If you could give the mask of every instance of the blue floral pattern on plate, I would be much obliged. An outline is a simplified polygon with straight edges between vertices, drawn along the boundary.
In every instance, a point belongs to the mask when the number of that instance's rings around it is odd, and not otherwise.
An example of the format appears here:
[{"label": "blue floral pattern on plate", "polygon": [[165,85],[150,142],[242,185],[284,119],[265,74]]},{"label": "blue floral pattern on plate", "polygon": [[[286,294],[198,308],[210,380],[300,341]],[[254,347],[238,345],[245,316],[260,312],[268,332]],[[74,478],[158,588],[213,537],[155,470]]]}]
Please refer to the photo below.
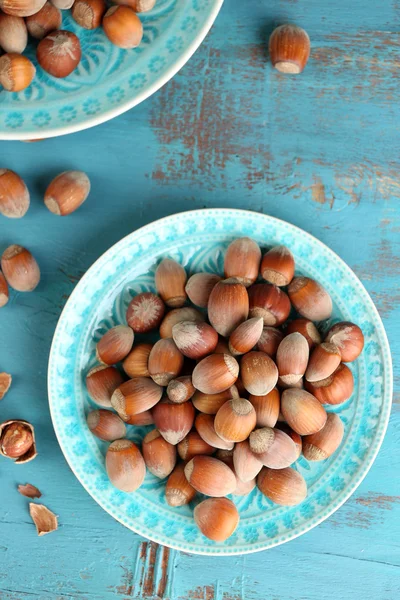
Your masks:
[{"label": "blue floral pattern on plate", "polygon": [[[62,313],[54,337],[49,366],[49,396],[53,423],[62,449],[74,473],[97,502],[116,519],[139,534],[163,544],[193,553],[223,555],[238,554],[265,549],[290,540],[317,525],[335,511],[355,490],[371,466],[383,439],[391,409],[392,377],[390,353],[384,328],[372,301],[358,279],[339,257],[315,238],[291,225],[268,216],[240,210],[212,209],[178,214],[155,222],[127,236],[102,256],[90,269],[76,287]],[[192,514],[195,503],[176,509],[169,507],[164,499],[164,483],[148,473],[142,487],[134,494],[120,493],[108,482],[103,459],[108,445],[95,439],[88,430],[84,416],[93,406],[85,390],[84,375],[95,363],[95,344],[104,331],[118,323],[124,323],[126,308],[132,296],[140,291],[154,289],[154,272],[158,261],[165,255],[180,261],[190,273],[202,270],[223,273],[223,254],[231,240],[248,233],[264,248],[286,242],[295,255],[298,272],[318,279],[330,292],[335,307],[330,322],[321,324],[324,331],[333,322],[344,319],[358,321],[360,313],[366,341],[366,349],[356,363],[349,365],[355,377],[355,388],[352,400],[331,409],[340,414],[345,426],[345,437],[341,449],[325,462],[310,463],[301,457],[294,466],[307,480],[309,491],[307,499],[300,505],[292,508],[277,507],[256,489],[247,497],[234,499],[242,516],[236,533],[225,543],[216,543],[206,539],[194,527]],[[128,426],[128,438],[140,443],[148,428]]]},{"label": "blue floral pattern on plate", "polygon": [[34,81],[27,89],[19,93],[0,93],[0,139],[24,139],[53,136],[80,130],[108,120],[134,106],[156,91],[181,68],[200,44],[214,21],[224,0],[158,0],[153,10],[140,15],[144,29],[143,41],[138,48],[131,50],[120,49],[110,43],[101,28],[93,31],[87,31],[78,26],[68,11],[64,11],[62,28],[75,32],[81,40],[82,59],[76,70],[66,79],[57,79],[48,75],[37,63],[33,43],[29,47],[26,54],[35,64],[37,71]]}]

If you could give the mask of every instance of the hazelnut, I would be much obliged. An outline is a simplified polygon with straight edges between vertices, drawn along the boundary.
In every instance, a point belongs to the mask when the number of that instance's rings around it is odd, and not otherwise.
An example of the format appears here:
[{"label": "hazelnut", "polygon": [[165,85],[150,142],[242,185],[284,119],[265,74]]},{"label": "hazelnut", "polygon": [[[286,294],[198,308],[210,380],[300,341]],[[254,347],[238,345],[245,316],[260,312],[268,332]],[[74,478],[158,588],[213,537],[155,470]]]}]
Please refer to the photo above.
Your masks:
[{"label": "hazelnut", "polygon": [[171,474],[175,466],[177,455],[176,447],[165,440],[156,428],[145,436],[142,443],[142,451],[144,460],[149,471],[155,476],[161,479],[163,479]]},{"label": "hazelnut", "polygon": [[276,362],[278,369],[280,380],[283,384],[291,386],[299,382],[303,376],[307,368],[309,356],[309,346],[307,340],[302,334],[296,332],[286,336],[281,342],[278,348],[276,358]]},{"label": "hazelnut", "polygon": [[196,491],[188,482],[184,473],[184,463],[178,464],[170,475],[167,482],[165,490],[167,504],[174,507],[185,505],[192,501],[196,494]]},{"label": "hazelnut", "polygon": [[201,412],[206,414],[215,415],[221,407],[227,400],[231,399],[236,391],[235,386],[231,386],[231,387],[224,391],[216,394],[205,394],[197,390],[192,398],[192,402],[196,409]]},{"label": "hazelnut", "polygon": [[179,375],[183,367],[183,356],[172,339],[161,339],[156,342],[150,353],[148,361],[148,368],[150,375],[155,382],[162,386],[167,386],[170,381]]},{"label": "hazelnut", "polygon": [[2,85],[6,91],[15,92],[19,92],[27,88],[31,83],[36,73],[36,69],[32,62],[25,56],[15,53],[8,53],[0,57],[0,85]]},{"label": "hazelnut", "polygon": [[203,308],[207,308],[209,297],[213,288],[221,279],[221,277],[217,275],[209,273],[196,273],[190,277],[186,284],[185,289],[187,295],[192,303]]},{"label": "hazelnut", "polygon": [[125,492],[132,492],[138,489],[143,483],[146,473],[146,466],[143,458],[137,446],[131,441],[127,439],[120,439],[111,443],[106,454],[106,468],[108,476],[112,484],[118,489]]},{"label": "hazelnut", "polygon": [[0,270],[0,308],[4,307],[8,302],[9,298],[9,290],[7,282],[2,272]]},{"label": "hazelnut", "polygon": [[[127,6],[111,6],[103,17],[103,28],[106,35],[113,44],[124,49],[136,48],[142,40],[143,34],[143,25],[139,18],[133,10]],[[160,292],[161,295],[169,306],[181,306],[183,304],[169,304]]]},{"label": "hazelnut", "polygon": [[173,326],[172,331],[172,336],[176,345],[182,354],[187,357],[196,360],[200,359],[213,352],[218,342],[218,334],[211,326],[203,322],[183,321]]},{"label": "hazelnut", "polygon": [[232,450],[234,447],[234,442],[226,441],[219,437],[216,433],[214,425],[214,416],[212,415],[200,413],[197,416],[195,420],[195,427],[201,438],[211,446],[218,449],[227,450]]},{"label": "hazelnut", "polygon": [[18,245],[12,245],[5,250],[1,258],[1,266],[4,276],[11,287],[16,290],[22,292],[29,292],[34,290],[40,282],[40,272],[38,264],[30,252],[26,249]]},{"label": "hazelnut", "polygon": [[208,317],[211,324],[218,333],[223,336],[229,336],[241,323],[247,319],[249,311],[249,299],[247,291],[244,285],[235,279],[227,279],[217,283],[211,292],[208,304]]},{"label": "hazelnut", "polygon": [[249,317],[262,317],[265,326],[278,326],[284,323],[287,319],[289,315],[291,307],[288,296],[277,286],[270,284],[255,284],[249,290]]},{"label": "hazelnut", "polygon": [[0,0],[0,10],[9,15],[21,17],[26,17],[32,15],[36,13],[41,9],[44,4],[46,0]]},{"label": "hazelnut", "polygon": [[258,276],[261,257],[261,251],[257,243],[248,237],[235,239],[229,246],[225,254],[224,267],[225,278],[234,278],[247,287],[254,283]]},{"label": "hazelnut", "polygon": [[124,359],[131,351],[134,339],[134,332],[130,327],[122,325],[118,325],[107,331],[101,338],[97,344],[96,351],[97,359],[102,363],[106,365],[112,365],[117,363]]},{"label": "hazelnut", "polygon": [[269,51],[272,64],[279,72],[287,74],[298,74],[302,72],[307,63],[310,53],[310,40],[308,35],[305,30],[297,26],[289,24],[278,26],[270,36],[269,45]]},{"label": "hazelnut", "polygon": [[241,481],[246,482],[253,480],[260,471],[263,465],[257,456],[257,455],[252,452],[248,440],[245,440],[236,444],[233,453],[233,463],[235,472],[237,476]]},{"label": "hazelnut", "polygon": [[211,455],[215,452],[215,448],[204,441],[197,431],[191,431],[182,441],[178,443],[177,448],[180,458],[186,461],[191,460],[194,456],[201,455]]},{"label": "hazelnut", "polygon": [[260,337],[257,344],[257,350],[261,351],[267,354],[272,358],[274,358],[276,354],[278,347],[284,336],[281,331],[271,326],[264,326]]},{"label": "hazelnut", "polygon": [[106,5],[104,0],[75,0],[75,1],[72,7],[72,16],[79,25],[85,29],[92,30],[101,26],[103,16],[106,11]]},{"label": "hazelnut", "polygon": [[278,429],[272,429],[267,427],[253,431],[250,436],[249,443],[251,451],[255,453],[258,459],[262,462],[264,466],[275,469],[282,469],[288,467],[298,459],[298,451],[296,445],[289,435]]},{"label": "hazelnut", "polygon": [[[155,281],[157,290],[164,301],[167,305],[174,308],[183,306],[187,298],[185,288],[187,277],[185,270],[180,264],[173,260],[165,257],[158,266],[155,275]],[[131,12],[130,10],[125,7],[113,7],[113,9],[120,10],[125,9]]]},{"label": "hazelnut", "polygon": [[122,375],[114,366],[100,365],[91,369],[86,376],[86,385],[88,393],[93,401],[102,406],[107,408],[111,407],[111,398],[114,391],[124,382]]},{"label": "hazelnut", "polygon": [[[47,208],[54,214],[62,216],[69,215],[82,205],[89,195],[90,189],[90,180],[84,172],[80,171],[67,171],[60,174],[51,182],[46,191],[44,201]],[[44,41],[48,40],[52,36],[47,36]]]},{"label": "hazelnut", "polygon": [[299,458],[302,452],[302,440],[301,436],[287,425],[286,423],[281,422],[278,424],[278,428],[289,436],[295,444],[297,451],[297,459]]},{"label": "hazelnut", "polygon": [[150,377],[150,374],[148,370],[148,359],[153,346],[153,344],[141,343],[134,346],[128,356],[123,360],[122,366],[126,374],[131,378],[140,376],[145,377]]},{"label": "hazelnut", "polygon": [[324,342],[333,343],[340,351],[342,362],[353,362],[361,353],[364,346],[364,337],[360,328],[356,325],[350,322],[341,322],[336,324],[329,330]]},{"label": "hazelnut", "polygon": [[280,287],[289,285],[294,276],[295,266],[295,261],[293,256],[289,249],[285,246],[275,246],[264,255],[261,264],[261,276],[268,282]]},{"label": "hazelnut", "polygon": [[344,364],[340,364],[334,373],[325,379],[311,383],[306,381],[305,384],[306,389],[318,399],[323,404],[337,405],[347,401],[352,395],[354,387],[354,381],[352,373],[348,367]]},{"label": "hazelnut", "polygon": [[307,319],[303,318],[293,320],[287,327],[286,332],[287,335],[298,332],[304,336],[308,343],[310,350],[316,345],[321,343],[322,339],[317,328],[313,322]]},{"label": "hazelnut", "polygon": [[232,333],[229,339],[229,347],[230,353],[234,356],[242,355],[252,350],[256,345],[259,340],[263,330],[263,319],[259,317],[260,318],[252,318],[239,325]]},{"label": "hazelnut", "polygon": [[248,400],[241,398],[233,398],[225,403],[216,414],[214,424],[215,430],[218,436],[225,441],[230,442],[241,442],[247,438],[256,425],[256,414],[253,406]]},{"label": "hazelnut", "polygon": [[171,310],[170,312],[166,314],[160,326],[159,331],[161,338],[172,338],[172,330],[175,324],[185,321],[204,322],[205,318],[197,309],[190,307],[184,307]]},{"label": "hazelnut", "polygon": [[36,39],[40,40],[53,31],[59,29],[62,23],[62,18],[61,11],[50,2],[46,2],[40,11],[31,16],[26,19],[26,24],[29,34]]},{"label": "hazelnut", "polygon": [[325,425],[327,417],[327,413],[318,400],[311,394],[302,389],[286,389],[282,394],[281,401],[281,410],[284,418],[291,428],[300,435],[310,435],[319,431]]},{"label": "hazelnut", "polygon": [[332,315],[332,301],[330,296],[320,283],[308,277],[295,277],[290,284],[288,288],[288,293],[290,300],[294,307],[301,316],[314,321],[319,321],[327,319]]},{"label": "hazelnut", "polygon": [[276,385],[278,378],[278,370],[272,359],[266,353],[254,351],[246,354],[241,358],[240,374],[244,387],[250,394],[260,396],[268,394]]},{"label": "hazelnut", "polygon": [[212,497],[221,497],[231,493],[235,490],[237,484],[235,475],[229,466],[217,459],[209,456],[198,455],[189,461],[185,467],[185,475],[189,483],[193,486],[196,491]]},{"label": "hazelnut", "polygon": [[13,171],[6,169],[0,169],[0,213],[9,218],[22,218],[26,213],[30,204],[30,195],[26,185],[20,176]]},{"label": "hazelnut", "polygon": [[163,319],[165,311],[165,305],[159,296],[151,292],[145,292],[137,295],[130,301],[126,315],[126,319],[129,326],[137,333],[146,333],[158,327]]},{"label": "hazelnut", "polygon": [[307,492],[307,486],[305,480],[299,472],[290,467],[282,469],[276,470],[264,467],[258,476],[257,485],[261,492],[267,497],[275,503],[282,506],[293,506],[301,503],[306,498]]},{"label": "hazelnut", "polygon": [[325,342],[316,346],[311,354],[305,374],[305,378],[307,381],[312,383],[326,378],[333,374],[340,364],[341,360],[341,354],[337,347],[333,343]]},{"label": "hazelnut", "polygon": [[[73,33],[69,31],[60,30],[51,33],[41,40],[37,48],[37,59],[41,67],[49,74],[57,78],[62,78],[66,77],[72,73],[78,65],[81,59],[81,47],[78,37]],[[55,214],[63,214],[60,208],[60,213]],[[74,205],[73,210],[78,207]]]},{"label": "hazelnut", "polygon": [[232,356],[224,354],[214,354],[202,359],[196,366],[192,375],[192,381],[195,388],[200,391],[206,394],[216,394],[224,391],[231,387],[237,379],[239,372],[239,366],[237,362]]},{"label": "hazelnut", "polygon": [[255,409],[256,415],[256,423],[257,427],[274,427],[276,424],[278,419],[280,408],[280,394],[277,388],[273,388],[268,394],[260,396],[252,395],[249,396],[249,400]]},{"label": "hazelnut", "polygon": [[135,415],[130,415],[125,422],[130,425],[145,426],[154,424],[154,421],[151,410],[147,410],[143,412]]},{"label": "hazelnut", "polygon": [[226,498],[209,498],[197,505],[194,511],[194,519],[201,532],[208,538],[214,541],[222,542],[229,538],[234,532],[238,526],[240,517],[237,509],[234,503],[230,500]]},{"label": "hazelnut", "polygon": [[14,16],[0,13],[0,47],[7,53],[14,53],[21,54],[26,48],[28,39],[27,30],[24,19],[19,16]]},{"label": "hazelnut", "polygon": [[167,395],[170,401],[174,403],[182,403],[187,401],[192,397],[195,392],[195,389],[193,385],[191,376],[183,376],[176,379],[171,380],[168,384],[167,389]]},{"label": "hazelnut", "polygon": [[111,405],[117,412],[122,419],[126,422],[133,416],[144,412],[152,408],[158,403],[162,396],[163,388],[149,378],[137,377],[121,384],[113,393],[111,399]]},{"label": "hazelnut", "polygon": [[303,440],[303,454],[307,460],[314,461],[324,460],[330,457],[338,448],[343,440],[344,432],[344,427],[343,423],[338,415],[334,413],[329,413],[324,427],[318,432],[304,437]]},{"label": "hazelnut", "polygon": [[100,439],[106,441],[114,441],[117,439],[123,438],[126,434],[126,426],[119,416],[112,412],[103,409],[91,411],[87,416],[87,423],[91,433]]},{"label": "hazelnut", "polygon": [[154,422],[157,428],[166,441],[173,445],[176,445],[185,438],[193,426],[195,415],[195,411],[191,402],[187,402],[180,404],[171,403],[167,400],[163,400],[154,407],[152,411]]}]

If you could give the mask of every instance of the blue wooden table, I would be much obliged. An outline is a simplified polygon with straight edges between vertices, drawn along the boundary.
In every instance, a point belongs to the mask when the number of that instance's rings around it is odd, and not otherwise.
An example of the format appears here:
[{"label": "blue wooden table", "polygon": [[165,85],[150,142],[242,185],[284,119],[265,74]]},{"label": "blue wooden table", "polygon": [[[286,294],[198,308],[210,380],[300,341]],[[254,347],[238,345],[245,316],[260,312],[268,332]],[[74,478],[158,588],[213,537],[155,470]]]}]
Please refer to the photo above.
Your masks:
[{"label": "blue wooden table", "polygon": [[[1,166],[17,170],[26,180],[32,192],[32,206],[24,220],[0,220],[0,251],[13,242],[30,248],[42,267],[42,282],[35,293],[14,295],[0,314],[0,370],[14,374],[12,390],[0,404],[0,420],[23,418],[33,422],[37,431],[39,457],[23,467],[5,459],[0,461],[0,600],[105,600],[150,598],[220,600],[396,600],[400,594],[400,452],[400,366],[400,159],[399,127],[400,121],[400,2],[396,0],[339,0],[330,3],[319,0],[227,0],[207,40],[177,77],[148,101],[115,120],[88,131],[35,144],[0,142]],[[61,309],[80,277],[103,252],[123,236],[152,220],[172,213],[202,207],[238,207],[267,213],[291,222],[320,238],[352,267],[370,293],[385,323],[392,349],[395,372],[394,406],[386,438],[373,468],[351,499],[322,525],[290,543],[262,553],[230,558],[198,557],[160,547],[142,539],[113,520],[88,495],[69,470],[55,439],[47,404],[46,371],[51,340]],[[283,76],[271,69],[266,56],[267,39],[272,27],[288,20],[307,28],[312,41],[312,57],[303,75],[296,77]],[[72,167],[87,171],[93,183],[91,197],[79,211],[67,218],[56,217],[43,208],[44,187],[56,173]],[[35,484],[43,491],[43,502],[59,515],[59,531],[39,539],[27,511],[28,501],[16,492],[18,482]]]}]

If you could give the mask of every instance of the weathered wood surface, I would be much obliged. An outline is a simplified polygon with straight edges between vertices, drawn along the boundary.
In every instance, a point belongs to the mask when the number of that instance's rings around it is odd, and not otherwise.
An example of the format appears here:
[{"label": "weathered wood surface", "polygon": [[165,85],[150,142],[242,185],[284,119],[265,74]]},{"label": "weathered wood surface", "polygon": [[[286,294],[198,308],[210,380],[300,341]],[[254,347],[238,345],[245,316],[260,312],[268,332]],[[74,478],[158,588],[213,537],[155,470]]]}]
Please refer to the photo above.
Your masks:
[{"label": "weathered wood surface", "polygon": [[[399,488],[400,398],[399,388],[400,330],[400,136],[400,1],[392,0],[283,1],[227,0],[209,37],[181,73],[148,101],[114,121],[82,133],[37,144],[5,143],[0,144],[1,165],[20,171],[33,191],[31,209],[23,221],[0,220],[0,250],[12,242],[30,247],[42,265],[43,278],[37,293],[15,296],[0,316],[0,369],[14,373],[13,389],[0,405],[1,418],[27,418],[37,426],[39,458],[20,468],[3,459],[0,463],[0,600],[113,600],[119,599],[286,600],[364,599],[395,600],[400,596],[400,492]],[[370,292],[384,320],[392,348],[395,371],[394,405],[387,436],[373,468],[352,498],[324,524],[290,543],[260,554],[230,558],[203,558],[168,550],[146,542],[116,522],[90,498],[67,467],[54,436],[47,405],[46,368],[51,339],[62,306],[82,274],[103,251],[126,234],[153,219],[186,209],[218,206],[247,208],[283,218],[314,234],[336,251],[355,271]],[[290,20],[307,28],[312,40],[312,57],[303,76],[291,78],[274,73],[266,60],[266,39],[274,24]],[[74,215],[65,219],[56,218],[41,206],[44,185],[57,171],[78,167],[89,173],[94,187],[89,202]],[[26,500],[15,491],[17,483],[32,482],[44,491],[43,502],[59,515],[60,531],[39,539],[29,517]]]}]

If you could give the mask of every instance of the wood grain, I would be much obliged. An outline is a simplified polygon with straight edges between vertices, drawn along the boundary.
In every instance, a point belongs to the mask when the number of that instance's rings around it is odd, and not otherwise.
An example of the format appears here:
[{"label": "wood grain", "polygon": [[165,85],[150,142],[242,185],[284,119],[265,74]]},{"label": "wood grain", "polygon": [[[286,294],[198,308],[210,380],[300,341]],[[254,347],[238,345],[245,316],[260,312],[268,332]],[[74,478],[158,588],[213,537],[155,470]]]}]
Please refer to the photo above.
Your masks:
[{"label": "wood grain", "polygon": [[[0,461],[0,600],[125,600],[129,599],[198,600],[398,600],[400,593],[400,501],[398,480],[400,432],[400,145],[398,132],[400,114],[399,57],[400,1],[340,0],[333,2],[290,0],[227,2],[210,34],[183,70],[153,97],[126,114],[95,129],[33,145],[1,141],[1,167],[15,169],[27,180],[33,201],[24,220],[0,220],[0,252],[11,243],[26,245],[35,255],[42,269],[42,280],[35,293],[12,295],[8,306],[0,311],[0,370],[13,374],[13,387],[0,406],[0,419],[25,418],[36,426],[39,456],[32,463],[17,467],[7,460]],[[85,492],[67,466],[53,433],[47,402],[46,370],[52,335],[63,305],[83,273],[107,248],[134,229],[167,214],[195,208],[228,206],[260,211],[290,221],[321,239],[348,263],[365,284],[383,318],[391,344],[395,374],[394,405],[387,436],[373,468],[351,499],[324,524],[290,543],[260,554],[228,558],[206,558],[180,553],[143,540],[112,519]],[[306,28],[312,40],[312,57],[301,77],[288,77],[273,71],[268,63],[267,39],[274,26],[290,20]],[[74,168],[85,170],[93,181],[91,197],[75,214],[63,219],[50,214],[43,205],[43,191],[56,173]],[[29,517],[27,499],[17,494],[17,485],[29,481],[43,492],[42,500],[59,516],[59,531],[39,539]]]}]

